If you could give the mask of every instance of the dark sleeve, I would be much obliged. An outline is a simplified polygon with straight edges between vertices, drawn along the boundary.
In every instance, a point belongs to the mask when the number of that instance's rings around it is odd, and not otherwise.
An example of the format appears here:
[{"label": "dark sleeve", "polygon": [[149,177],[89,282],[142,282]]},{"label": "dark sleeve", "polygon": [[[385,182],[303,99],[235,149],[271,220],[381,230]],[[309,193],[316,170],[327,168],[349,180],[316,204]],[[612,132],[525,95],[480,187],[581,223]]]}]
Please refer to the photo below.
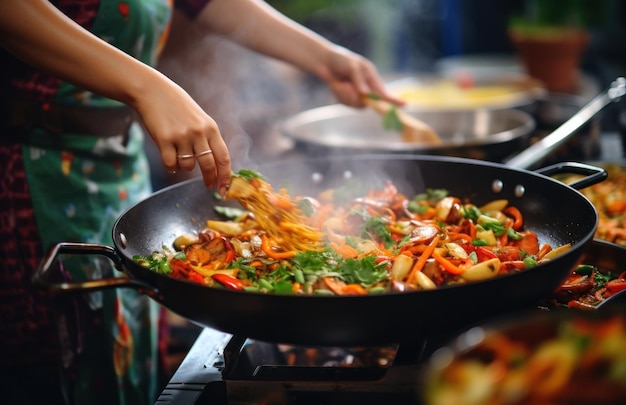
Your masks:
[{"label": "dark sleeve", "polygon": [[175,7],[180,10],[185,14],[192,19],[195,19],[201,11],[211,0],[175,0]]}]

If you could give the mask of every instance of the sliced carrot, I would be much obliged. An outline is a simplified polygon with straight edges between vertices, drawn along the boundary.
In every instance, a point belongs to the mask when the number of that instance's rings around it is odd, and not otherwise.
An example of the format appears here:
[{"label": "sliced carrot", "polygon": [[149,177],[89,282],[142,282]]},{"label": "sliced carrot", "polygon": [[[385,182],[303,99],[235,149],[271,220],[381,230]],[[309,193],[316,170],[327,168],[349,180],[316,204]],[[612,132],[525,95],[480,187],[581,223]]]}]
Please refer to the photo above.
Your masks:
[{"label": "sliced carrot", "polygon": [[552,248],[550,244],[547,243],[543,245],[537,254],[537,260],[541,260],[544,256],[552,250]]},{"label": "sliced carrot", "polygon": [[516,230],[520,229],[523,225],[523,217],[521,213],[516,207],[512,206],[507,206],[503,211],[503,213],[514,218],[513,226],[512,226],[514,230]]},{"label": "sliced carrot", "polygon": [[297,294],[302,291],[302,287],[301,283],[297,282],[293,282],[293,285],[292,290],[294,294]]},{"label": "sliced carrot", "polygon": [[341,293],[342,291],[342,295],[366,295],[367,291],[361,285],[357,284],[347,284],[346,286],[342,288]]},{"label": "sliced carrot", "polygon": [[463,273],[466,270],[464,268],[457,266],[442,256],[436,251],[433,251],[432,256],[446,271],[452,274],[458,275]]},{"label": "sliced carrot", "polygon": [[345,243],[341,244],[333,242],[330,242],[330,246],[332,250],[339,254],[344,258],[356,258],[359,254],[359,252],[354,248]]},{"label": "sliced carrot", "polygon": [[448,232],[448,237],[451,242],[452,241],[463,240],[471,244],[474,238],[470,235],[463,233]]},{"label": "sliced carrot", "polygon": [[407,277],[407,282],[412,285],[415,277],[415,273],[422,270],[428,260],[434,251],[436,246],[437,246],[441,235],[437,234],[432,240],[424,251],[416,261],[409,274]]}]

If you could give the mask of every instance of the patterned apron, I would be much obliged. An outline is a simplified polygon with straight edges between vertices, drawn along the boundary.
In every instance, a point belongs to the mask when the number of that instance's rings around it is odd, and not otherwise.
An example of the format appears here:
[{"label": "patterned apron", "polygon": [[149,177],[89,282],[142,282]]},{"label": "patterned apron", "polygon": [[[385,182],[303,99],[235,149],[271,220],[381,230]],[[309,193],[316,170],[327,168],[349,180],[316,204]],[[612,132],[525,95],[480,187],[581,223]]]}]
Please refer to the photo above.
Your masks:
[{"label": "patterned apron", "polygon": [[[47,148],[37,143],[36,138],[50,136],[41,130],[34,130],[30,138],[36,141],[22,147],[29,188],[32,196],[36,221],[41,234],[44,249],[59,241],[92,242],[113,245],[111,233],[114,222],[125,210],[151,193],[148,165],[143,147],[143,134],[139,124],[132,124],[128,134],[100,138],[86,134],[61,134],[56,148]],[[79,322],[60,311],[59,325],[62,345],[63,374],[65,394],[71,403],[88,404],[153,404],[158,390],[157,365],[157,329],[159,306],[146,296],[129,289],[115,289],[81,295]],[[92,30],[94,34],[146,63],[153,65],[165,41],[173,0],[102,0]],[[120,276],[107,259],[90,257],[63,257],[63,268],[76,280]],[[115,106],[120,104],[63,83],[56,96],[56,102],[103,107]]]}]

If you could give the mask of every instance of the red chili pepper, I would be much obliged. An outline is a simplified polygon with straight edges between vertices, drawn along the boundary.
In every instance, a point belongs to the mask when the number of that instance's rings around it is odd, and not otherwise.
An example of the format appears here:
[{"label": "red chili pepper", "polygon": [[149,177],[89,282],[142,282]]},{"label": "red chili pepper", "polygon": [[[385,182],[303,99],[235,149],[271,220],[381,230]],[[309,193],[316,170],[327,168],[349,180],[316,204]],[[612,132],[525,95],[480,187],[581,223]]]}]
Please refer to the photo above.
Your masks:
[{"label": "red chili pepper", "polygon": [[212,278],[216,281],[221,284],[225,287],[234,290],[243,290],[243,283],[238,279],[229,275],[221,273],[212,274]]}]

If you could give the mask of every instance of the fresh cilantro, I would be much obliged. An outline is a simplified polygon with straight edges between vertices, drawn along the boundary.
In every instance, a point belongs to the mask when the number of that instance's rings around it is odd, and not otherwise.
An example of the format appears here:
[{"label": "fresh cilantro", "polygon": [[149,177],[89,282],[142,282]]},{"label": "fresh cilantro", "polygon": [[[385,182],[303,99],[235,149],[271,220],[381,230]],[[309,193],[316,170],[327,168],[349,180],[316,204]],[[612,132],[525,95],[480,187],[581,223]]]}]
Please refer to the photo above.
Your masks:
[{"label": "fresh cilantro", "polygon": [[293,266],[301,269],[305,273],[316,272],[320,272],[324,270],[330,270],[332,267],[331,263],[336,263],[341,260],[341,256],[329,248],[320,252],[312,251],[298,252],[292,260]]},{"label": "fresh cilantro", "polygon": [[594,274],[593,278],[595,285],[596,283],[596,288],[602,288],[609,281],[614,278],[610,271],[606,273],[603,273],[599,271],[595,271]]},{"label": "fresh cilantro", "polygon": [[386,268],[386,264],[376,264],[376,257],[372,255],[368,255],[360,259],[355,259],[349,258],[340,263],[338,271],[342,280],[349,284],[357,283],[367,287],[387,279],[388,275]]},{"label": "fresh cilantro", "polygon": [[365,223],[362,229],[362,233],[364,232],[367,236],[372,234],[376,236],[376,238],[382,241],[386,248],[389,248],[395,244],[395,243],[387,226],[385,219],[379,216],[371,216],[366,219]]}]

